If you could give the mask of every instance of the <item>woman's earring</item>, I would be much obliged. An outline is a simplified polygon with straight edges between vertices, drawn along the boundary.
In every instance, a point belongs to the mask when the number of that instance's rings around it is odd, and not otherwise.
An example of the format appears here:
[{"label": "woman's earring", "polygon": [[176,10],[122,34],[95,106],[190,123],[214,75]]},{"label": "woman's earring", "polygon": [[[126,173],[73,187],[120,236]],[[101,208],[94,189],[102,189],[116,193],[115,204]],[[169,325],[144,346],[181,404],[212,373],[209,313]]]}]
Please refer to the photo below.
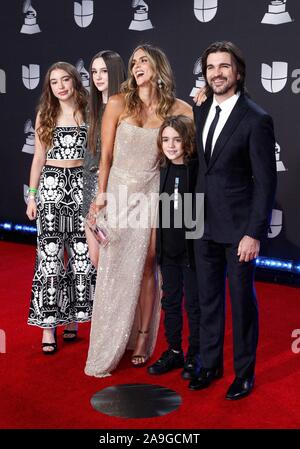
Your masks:
[{"label": "woman's earring", "polygon": [[157,83],[160,90],[163,86],[163,81],[159,78],[157,81]]}]

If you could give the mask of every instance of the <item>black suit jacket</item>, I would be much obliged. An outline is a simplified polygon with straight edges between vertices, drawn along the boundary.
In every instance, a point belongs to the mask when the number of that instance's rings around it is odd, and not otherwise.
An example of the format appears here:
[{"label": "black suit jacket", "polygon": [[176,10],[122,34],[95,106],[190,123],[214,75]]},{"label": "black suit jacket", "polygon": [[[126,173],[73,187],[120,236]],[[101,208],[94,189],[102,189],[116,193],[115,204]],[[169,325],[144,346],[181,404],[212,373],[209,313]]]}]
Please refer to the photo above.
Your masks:
[{"label": "black suit jacket", "polygon": [[275,140],[272,120],[269,115],[245,95],[241,94],[217,140],[208,167],[205,162],[202,138],[203,129],[212,101],[212,97],[207,100],[200,106],[194,106],[194,115],[197,132],[197,145],[199,160],[199,169],[196,188],[196,192],[205,193],[205,227],[203,239],[208,238],[221,243],[237,243],[245,235],[261,240],[267,233],[275,194],[276,184]]},{"label": "black suit jacket", "polygon": [[[186,164],[187,184],[185,191],[187,193],[194,193],[197,178],[198,168],[198,160],[196,156]],[[157,229],[156,240],[156,254],[158,263],[161,264],[162,263],[163,249],[162,235],[161,228],[162,205],[160,200],[159,205],[159,225]],[[193,239],[186,239],[185,242],[186,245],[187,261],[186,265],[190,267],[194,267],[194,265]],[[171,164],[167,162],[166,166],[160,168],[160,181],[159,194],[161,195],[164,191],[168,172]]]}]

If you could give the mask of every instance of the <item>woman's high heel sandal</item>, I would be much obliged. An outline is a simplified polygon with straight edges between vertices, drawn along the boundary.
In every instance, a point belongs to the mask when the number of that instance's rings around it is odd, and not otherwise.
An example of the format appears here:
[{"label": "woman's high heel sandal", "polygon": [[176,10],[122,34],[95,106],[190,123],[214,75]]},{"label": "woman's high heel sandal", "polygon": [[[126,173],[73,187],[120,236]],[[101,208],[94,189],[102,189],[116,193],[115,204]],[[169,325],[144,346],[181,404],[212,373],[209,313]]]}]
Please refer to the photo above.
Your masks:
[{"label": "woman's high heel sandal", "polygon": [[[67,342],[72,342],[76,340],[77,339],[78,325],[75,323],[71,323],[68,325],[67,325],[63,332],[63,340]],[[75,324],[76,324],[76,328],[75,329],[71,329],[67,327],[71,324],[74,325]]]},{"label": "woman's high heel sandal", "polygon": [[[149,354],[134,354],[131,359],[131,361],[134,367],[139,368],[144,367],[149,357]],[[143,346],[147,345],[145,340],[147,339],[149,332],[150,331],[144,331],[140,330],[138,331],[139,335],[139,337],[140,339],[142,335],[144,339]]]},{"label": "woman's high heel sandal", "polygon": [[[54,335],[53,335],[55,340],[54,342],[48,343],[43,343],[42,341],[42,351],[44,355],[52,355],[56,353],[57,351],[57,328],[55,328]],[[44,348],[49,348],[49,350],[46,350],[45,352]],[[53,349],[50,349],[51,348]]]}]

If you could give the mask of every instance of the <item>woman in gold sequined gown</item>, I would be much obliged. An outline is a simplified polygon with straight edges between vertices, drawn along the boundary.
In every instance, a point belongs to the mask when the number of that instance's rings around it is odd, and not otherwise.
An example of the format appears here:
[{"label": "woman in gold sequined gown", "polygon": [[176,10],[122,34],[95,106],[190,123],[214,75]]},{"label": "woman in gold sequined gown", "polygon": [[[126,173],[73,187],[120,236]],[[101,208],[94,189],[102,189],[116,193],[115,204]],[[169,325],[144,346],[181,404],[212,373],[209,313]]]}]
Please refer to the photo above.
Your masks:
[{"label": "woman in gold sequined gown", "polygon": [[[143,366],[154,349],[159,324],[160,310],[160,294],[158,286],[155,259],[155,228],[158,199],[159,181],[157,139],[158,129],[166,116],[183,114],[192,117],[192,109],[187,103],[175,98],[173,74],[166,56],[160,49],[148,44],[136,48],[129,61],[128,78],[122,88],[121,94],[110,97],[102,121],[102,149],[99,173],[99,185],[96,206],[99,210],[105,207],[108,212],[111,204],[109,199],[112,194],[120,206],[117,213],[118,217],[127,218],[130,225],[121,225],[116,229],[117,237],[104,248],[100,247],[100,255],[93,311],[88,357],[85,369],[85,374],[97,377],[107,377],[117,366],[126,349],[133,349],[132,364],[137,367]],[[120,192],[124,188],[126,191],[129,202],[120,202]],[[106,205],[102,197],[106,192],[108,200]],[[138,219],[140,224],[138,228],[131,223],[137,223]]]}]

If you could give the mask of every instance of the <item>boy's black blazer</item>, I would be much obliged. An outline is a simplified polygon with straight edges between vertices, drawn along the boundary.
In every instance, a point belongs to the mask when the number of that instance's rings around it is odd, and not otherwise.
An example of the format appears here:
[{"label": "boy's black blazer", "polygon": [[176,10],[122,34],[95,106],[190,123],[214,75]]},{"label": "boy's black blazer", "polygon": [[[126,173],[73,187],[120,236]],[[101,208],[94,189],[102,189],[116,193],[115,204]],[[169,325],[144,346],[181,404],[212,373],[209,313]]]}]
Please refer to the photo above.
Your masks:
[{"label": "boy's black blazer", "polygon": [[[194,193],[195,189],[198,172],[198,159],[199,158],[195,157],[189,161],[186,166],[187,180],[186,193]],[[158,263],[161,264],[162,260],[162,243],[161,220],[161,209],[162,205],[159,201],[159,224],[157,229],[156,242],[156,252]],[[165,166],[160,168],[160,181],[159,192],[160,194],[164,192],[165,184],[170,166],[169,161]],[[189,239],[186,239],[187,262],[186,266],[194,266],[193,245],[193,240]]]}]

